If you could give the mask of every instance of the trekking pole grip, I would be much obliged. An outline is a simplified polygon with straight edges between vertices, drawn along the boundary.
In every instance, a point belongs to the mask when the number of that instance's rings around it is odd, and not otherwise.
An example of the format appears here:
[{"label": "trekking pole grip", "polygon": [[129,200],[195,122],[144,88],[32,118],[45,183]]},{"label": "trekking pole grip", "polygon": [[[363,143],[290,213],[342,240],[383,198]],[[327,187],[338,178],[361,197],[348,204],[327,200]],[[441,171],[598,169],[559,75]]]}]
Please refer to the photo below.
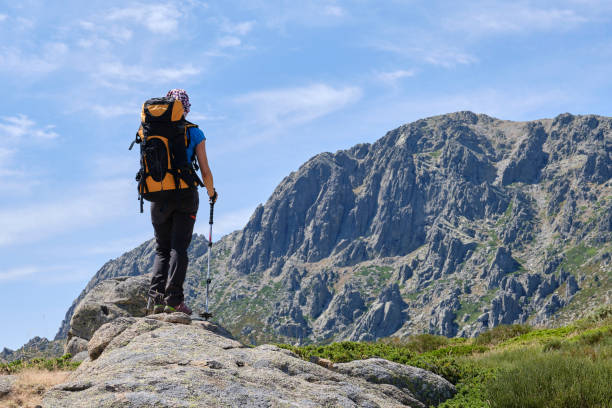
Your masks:
[{"label": "trekking pole grip", "polygon": [[213,217],[214,207],[214,203],[211,203],[210,206],[210,211],[209,224],[212,225],[213,223]]}]

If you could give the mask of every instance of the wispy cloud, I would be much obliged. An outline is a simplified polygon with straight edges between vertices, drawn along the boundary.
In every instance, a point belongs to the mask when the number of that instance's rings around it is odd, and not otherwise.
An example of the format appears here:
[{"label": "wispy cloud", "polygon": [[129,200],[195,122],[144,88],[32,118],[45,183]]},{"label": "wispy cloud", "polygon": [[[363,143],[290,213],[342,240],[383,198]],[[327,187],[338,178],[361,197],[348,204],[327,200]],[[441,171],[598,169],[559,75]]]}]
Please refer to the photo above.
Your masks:
[{"label": "wispy cloud", "polygon": [[173,3],[152,5],[148,4],[139,4],[111,11],[106,18],[110,21],[118,21],[116,20],[128,21],[132,24],[142,24],[150,31],[154,33],[164,34],[168,34],[176,31],[179,24],[179,20],[182,15],[177,9]]},{"label": "wispy cloud", "polygon": [[95,270],[91,266],[79,265],[28,265],[12,268],[4,271],[0,270],[0,282],[31,281],[35,281],[39,283],[56,283],[79,282],[92,276]]},{"label": "wispy cloud", "polygon": [[362,90],[357,87],[334,88],[328,85],[319,83],[303,87],[276,89],[249,93],[234,99],[237,103],[249,106],[254,110],[259,121],[269,125],[293,125],[307,122],[342,108],[359,100],[362,95]]},{"label": "wispy cloud", "polygon": [[335,1],[323,0],[314,0],[301,2],[290,1],[274,2],[249,2],[249,6],[252,10],[256,10],[261,18],[257,20],[262,22],[262,24],[270,28],[284,32],[290,28],[294,28],[297,26],[316,27],[323,26],[334,26],[343,23],[347,14],[347,8],[338,5]]},{"label": "wispy cloud", "polygon": [[192,64],[187,64],[180,67],[158,68],[153,68],[137,65],[125,65],[121,61],[103,63],[96,74],[100,78],[109,81],[116,80],[142,82],[150,82],[151,77],[160,82],[169,82],[179,80],[183,80],[189,77],[195,76],[201,73],[201,69],[196,67]]},{"label": "wispy cloud", "polygon": [[475,34],[498,33],[519,33],[535,31],[566,30],[589,21],[587,17],[576,10],[569,8],[537,8],[522,2],[489,2],[480,3],[475,7],[445,20],[444,24],[448,29],[464,31]]},{"label": "wispy cloud", "polygon": [[[244,228],[255,209],[255,207],[249,207],[229,212],[224,212],[221,210],[216,213],[216,220],[215,218],[213,241],[216,241],[224,235],[228,234],[236,230]],[[205,222],[200,221],[196,223],[195,232],[204,235],[208,238],[209,228],[207,221]],[[206,216],[202,210],[202,218]]]},{"label": "wispy cloud", "polygon": [[140,105],[136,104],[126,104],[124,105],[95,105],[91,106],[91,110],[100,117],[105,118],[111,118],[121,116],[129,115],[133,116],[138,113]]},{"label": "wispy cloud", "polygon": [[376,78],[384,82],[392,84],[396,82],[401,79],[411,77],[415,75],[416,71],[414,70],[394,70],[396,71],[382,72],[376,74]]},{"label": "wispy cloud", "polygon": [[6,14],[0,14],[0,22],[4,21],[9,17]]},{"label": "wispy cloud", "polygon": [[407,99],[403,97],[379,102],[368,113],[371,117],[386,118],[386,122],[394,122],[400,124],[426,117],[465,110],[510,120],[534,120],[534,112],[561,112],[567,110],[567,103],[571,101],[570,96],[562,90],[548,89],[498,89],[484,88],[466,92],[450,93],[428,97],[420,97]]},{"label": "wispy cloud", "polygon": [[56,126],[52,125],[48,125],[41,128],[37,126],[36,122],[32,120],[26,115],[22,114],[18,114],[17,116],[1,117],[0,128],[0,134],[5,141],[13,145],[19,143],[26,135],[28,138],[32,137],[41,140],[49,140],[57,138],[58,134],[53,130]]},{"label": "wispy cloud", "polygon": [[323,13],[326,15],[331,16],[340,17],[344,16],[346,12],[345,11],[342,7],[335,5],[326,5],[323,9]]},{"label": "wispy cloud", "polygon": [[240,46],[242,42],[240,38],[232,36],[224,36],[219,39],[218,42],[219,47],[225,48],[228,47],[235,47]]},{"label": "wispy cloud", "polygon": [[134,185],[132,179],[112,179],[102,182],[96,182],[89,185],[82,191],[66,191],[65,195],[70,196],[71,200],[57,199],[53,201],[39,202],[28,205],[10,208],[6,207],[0,208],[0,224],[2,228],[0,232],[0,246],[28,242],[34,242],[52,235],[56,235],[79,228],[94,225],[122,214],[128,202],[133,202]]},{"label": "wispy cloud", "polygon": [[39,147],[47,144],[41,142],[48,142],[58,139],[59,135],[55,130],[55,125],[40,126],[26,115],[22,114],[17,114],[19,115],[0,118],[0,137],[4,142],[4,146],[0,148],[0,184],[6,194],[25,194],[31,192],[34,187],[41,183],[34,175],[35,171],[29,166],[25,166],[22,160],[16,160],[21,150],[26,146],[32,148],[33,142],[35,147]]},{"label": "wispy cloud", "polygon": [[[410,60],[446,68],[452,68],[461,65],[469,65],[478,62],[477,57],[459,48],[443,44],[441,40],[437,40],[433,38],[426,39],[430,46],[424,46],[415,42],[399,43],[398,42],[380,38],[367,42],[374,48],[395,54]],[[409,38],[413,35],[404,32],[401,37]],[[426,41],[422,38],[421,41]]]},{"label": "wispy cloud", "polygon": [[0,270],[0,282],[5,281],[9,281],[18,280],[25,277],[36,273],[39,268],[32,266],[28,266],[26,267],[22,267],[14,268],[6,270]]},{"label": "wispy cloud", "polygon": [[253,21],[245,21],[237,23],[233,23],[225,20],[221,23],[221,30],[229,34],[243,36],[248,34],[253,28],[255,24]]},{"label": "wispy cloud", "polygon": [[194,111],[189,113],[189,120],[194,121],[218,121],[226,119],[226,116],[222,115],[205,114]]},{"label": "wispy cloud", "polygon": [[142,234],[142,235],[131,237],[120,238],[109,241],[87,245],[85,249],[81,252],[84,254],[93,255],[98,255],[100,254],[112,256],[118,256],[134,248],[151,239],[151,234]]},{"label": "wispy cloud", "polygon": [[38,52],[32,53],[28,53],[19,48],[6,46],[0,48],[0,71],[9,72],[13,75],[22,76],[28,76],[46,74],[56,70],[62,66],[68,53],[68,46],[64,43],[58,42],[43,44]]}]

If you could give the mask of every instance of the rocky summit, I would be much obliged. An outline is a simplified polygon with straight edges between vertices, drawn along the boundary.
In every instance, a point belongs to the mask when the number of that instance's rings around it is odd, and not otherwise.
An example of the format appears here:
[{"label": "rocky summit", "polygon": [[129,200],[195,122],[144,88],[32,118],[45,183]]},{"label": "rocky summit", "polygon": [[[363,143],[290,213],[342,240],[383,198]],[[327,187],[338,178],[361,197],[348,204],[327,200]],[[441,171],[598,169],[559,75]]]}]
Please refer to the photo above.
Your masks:
[{"label": "rocky summit", "polygon": [[[577,116],[569,114],[528,122],[512,122],[466,111],[419,120],[389,132],[373,144],[359,144],[347,150],[316,155],[280,183],[266,203],[257,207],[245,228],[224,237],[213,246],[213,278],[211,304],[216,319],[244,342],[255,344],[271,341],[300,343],[344,340],[372,340],[389,336],[402,337],[417,333],[431,333],[449,336],[474,336],[498,324],[522,323],[554,327],[582,316],[596,305],[612,302],[612,118],[591,115]],[[69,325],[79,303],[103,280],[126,275],[142,275],[151,271],[154,243],[149,241],[101,267],[68,312],[56,338],[62,339],[82,329]],[[206,264],[207,241],[195,235],[189,253],[191,261],[186,284],[187,302],[197,310],[203,307],[202,273]],[[118,316],[127,304],[108,312]]]},{"label": "rocky summit", "polygon": [[[271,345],[248,347],[232,338],[230,333],[214,323],[203,321],[192,321],[190,317],[181,313],[143,317],[121,316],[99,325],[86,343],[87,357],[66,382],[53,388],[45,394],[42,406],[50,408],[75,407],[83,408],[124,407],[201,407],[205,406],[226,407],[424,407],[442,402],[455,394],[455,387],[443,378],[426,370],[395,363],[378,358],[335,364],[320,364],[304,361],[290,351]],[[80,323],[78,316],[72,323]]]}]

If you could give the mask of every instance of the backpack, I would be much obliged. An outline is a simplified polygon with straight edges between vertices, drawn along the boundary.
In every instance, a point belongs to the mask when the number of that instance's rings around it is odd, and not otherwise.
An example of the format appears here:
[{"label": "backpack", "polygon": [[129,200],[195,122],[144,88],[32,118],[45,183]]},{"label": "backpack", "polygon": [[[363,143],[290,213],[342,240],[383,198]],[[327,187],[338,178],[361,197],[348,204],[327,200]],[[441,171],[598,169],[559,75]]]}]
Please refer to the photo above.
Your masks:
[{"label": "backpack", "polygon": [[140,144],[140,169],[136,175],[140,205],[140,212],[143,213],[143,199],[154,202],[162,202],[180,198],[182,193],[190,189],[197,189],[197,185],[204,186],[196,172],[197,168],[195,157],[187,158],[186,148],[189,144],[189,128],[198,126],[185,120],[183,116],[184,110],[181,102],[172,98],[163,97],[148,99],[143,105],[141,115],[141,125],[129,149],[136,143]]}]

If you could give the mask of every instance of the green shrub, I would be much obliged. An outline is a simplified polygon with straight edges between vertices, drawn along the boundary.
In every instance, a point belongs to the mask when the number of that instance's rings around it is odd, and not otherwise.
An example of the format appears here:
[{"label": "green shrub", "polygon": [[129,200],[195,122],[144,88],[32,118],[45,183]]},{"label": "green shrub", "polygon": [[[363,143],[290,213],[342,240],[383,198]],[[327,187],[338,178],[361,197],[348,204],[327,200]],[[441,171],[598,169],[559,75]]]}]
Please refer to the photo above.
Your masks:
[{"label": "green shrub", "polygon": [[586,331],[577,336],[574,341],[580,344],[585,345],[595,345],[601,343],[612,343],[612,326],[605,326],[607,327],[598,328]]},{"label": "green shrub", "polygon": [[451,342],[451,339],[444,336],[439,335],[427,334],[419,334],[410,336],[405,340],[397,341],[394,345],[406,347],[411,350],[417,353],[422,353],[431,351],[447,345]]},{"label": "green shrub", "polygon": [[33,368],[44,369],[49,371],[62,370],[74,370],[81,364],[78,362],[71,362],[72,355],[66,354],[61,357],[47,359],[41,358],[35,358],[28,360],[18,360],[8,363],[0,363],[0,374],[14,374],[26,368]]},{"label": "green shrub", "polygon": [[563,342],[559,339],[558,338],[554,338],[549,340],[544,343],[543,351],[546,352],[553,350],[558,350],[563,346]]},{"label": "green shrub", "polygon": [[359,359],[364,359],[374,357],[378,357],[405,364],[413,357],[415,353],[405,347],[393,345],[388,343],[379,342],[373,343],[344,341],[346,342],[335,343],[320,346],[314,345],[310,345],[301,347],[279,344],[278,346],[292,351],[302,358],[308,360],[313,356],[329,359],[334,362],[347,362]]},{"label": "green shrub", "polygon": [[513,362],[513,367],[500,369],[495,376],[488,381],[485,387],[487,398],[491,403],[491,407],[518,408],[554,408],[560,407],[569,408],[609,407],[612,400],[612,361],[602,361],[594,362],[587,358],[574,357],[554,352],[546,354],[521,353],[520,358]]},{"label": "green shrub", "polygon": [[482,345],[468,344],[461,344],[457,345],[451,345],[447,347],[440,348],[426,353],[425,354],[438,357],[451,356],[465,356],[470,355],[476,353],[480,353],[490,350],[487,346]]},{"label": "green shrub", "polygon": [[533,329],[527,325],[514,324],[516,325],[499,325],[494,327],[487,331],[480,334],[475,340],[475,344],[497,344],[505,340],[519,336],[530,332]]}]

